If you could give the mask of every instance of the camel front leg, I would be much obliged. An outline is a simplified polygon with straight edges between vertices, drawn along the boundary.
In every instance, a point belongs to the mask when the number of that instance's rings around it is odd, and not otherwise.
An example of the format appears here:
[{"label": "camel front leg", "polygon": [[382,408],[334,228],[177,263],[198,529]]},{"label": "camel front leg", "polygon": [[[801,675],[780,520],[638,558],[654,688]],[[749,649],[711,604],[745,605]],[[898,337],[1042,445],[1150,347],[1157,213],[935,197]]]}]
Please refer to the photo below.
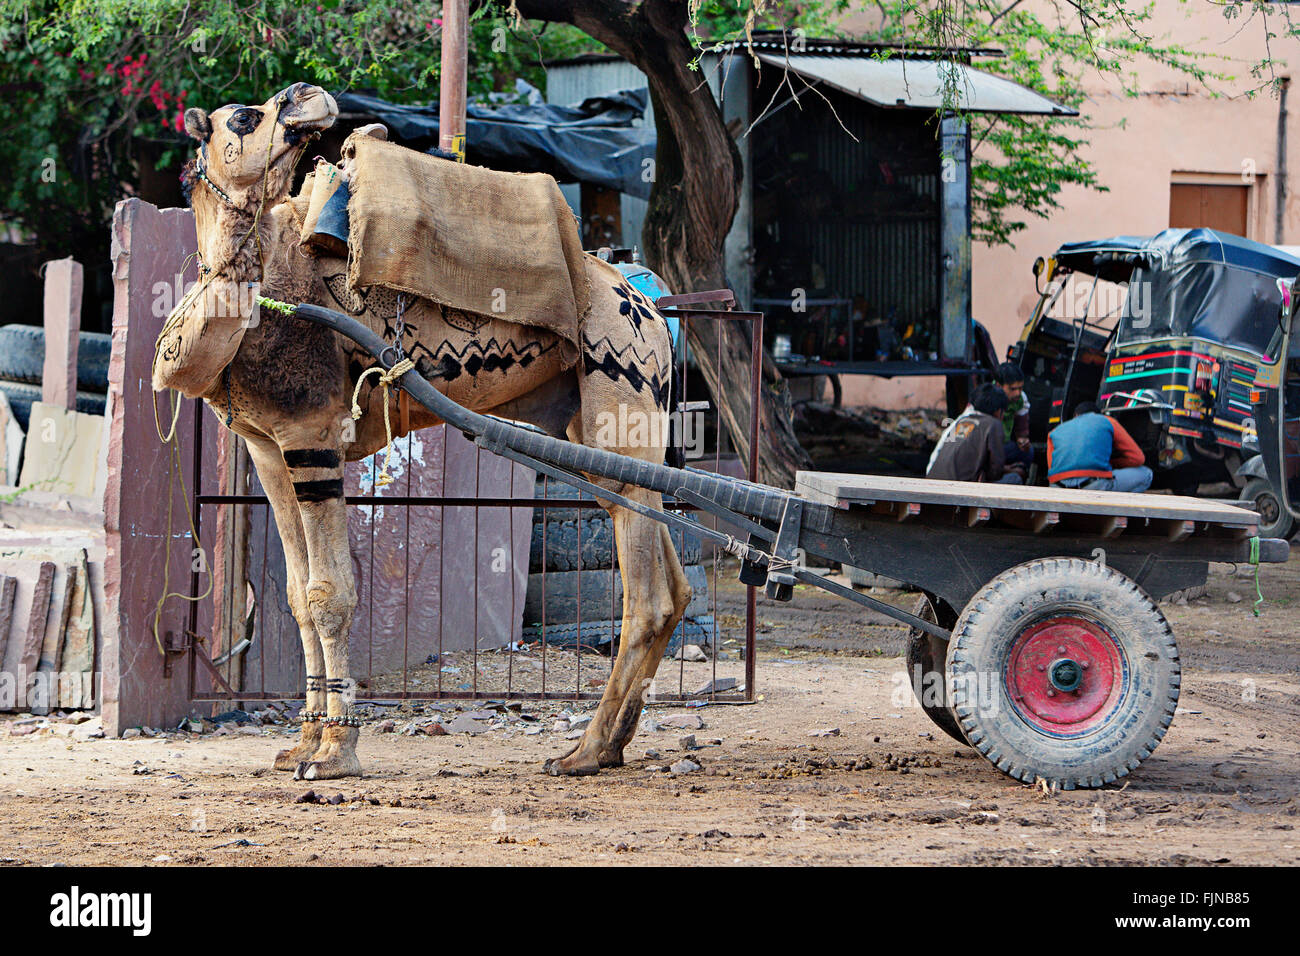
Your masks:
[{"label": "camel front leg", "polygon": [[[274,769],[292,772],[304,761],[312,757],[320,747],[322,727],[326,706],[324,653],[307,603],[308,563],[306,542],[289,468],[279,447],[268,439],[246,439],[249,453],[271,505],[285,554],[287,577],[286,585],[288,601],[298,627],[303,648],[306,678],[305,705],[302,714],[301,739],[295,747],[281,751],[275,756]],[[295,453],[287,452],[292,460]]]},{"label": "camel front leg", "polygon": [[304,531],[308,563],[306,605],[320,640],[324,658],[326,711],[318,750],[295,769],[295,779],[317,780],[360,775],[361,767],[356,752],[360,724],[353,711],[355,684],[349,673],[349,641],[352,618],[357,601],[349,544],[341,458],[341,454],[317,450],[297,468],[290,452],[284,453],[292,474],[294,491]]}]

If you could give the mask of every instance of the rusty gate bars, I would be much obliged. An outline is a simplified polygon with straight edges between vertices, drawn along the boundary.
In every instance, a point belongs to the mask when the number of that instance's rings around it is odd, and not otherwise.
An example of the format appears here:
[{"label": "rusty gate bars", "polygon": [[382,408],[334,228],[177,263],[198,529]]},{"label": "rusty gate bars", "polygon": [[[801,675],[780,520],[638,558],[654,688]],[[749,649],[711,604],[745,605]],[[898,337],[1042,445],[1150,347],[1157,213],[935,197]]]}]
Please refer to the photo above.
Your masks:
[{"label": "rusty gate bars", "polygon": [[[541,508],[543,536],[541,586],[544,595],[540,634],[542,675],[540,692],[515,690],[514,637],[507,638],[507,675],[505,688],[479,688],[478,646],[480,642],[476,623],[472,651],[474,663],[470,690],[447,690],[443,683],[444,644],[442,631],[445,615],[438,613],[437,691],[414,691],[409,684],[412,664],[409,657],[409,614],[403,620],[401,692],[358,692],[358,701],[442,700],[598,700],[601,694],[582,691],[582,654],[593,649],[584,643],[582,573],[576,575],[577,599],[576,613],[575,684],[571,691],[550,689],[547,664],[551,641],[547,637],[548,617],[545,595],[548,579],[545,541],[551,508],[573,509],[578,513],[603,506],[591,498],[561,499],[550,498],[550,478],[543,476],[543,497],[518,498],[514,492],[516,474],[511,469],[511,497],[489,496],[411,495],[412,472],[408,470],[407,495],[378,495],[372,482],[369,494],[346,496],[347,505],[371,508],[369,531],[371,543],[366,579],[358,582],[358,591],[364,582],[370,598],[365,612],[372,623],[374,619],[375,509],[386,506],[401,507],[405,516],[402,533],[406,542],[403,577],[409,602],[410,570],[410,507],[439,507],[444,517],[448,508],[474,508],[476,530],[480,511],[484,507],[510,508],[511,575],[515,573],[513,524],[515,507]],[[266,690],[266,650],[272,617],[279,609],[269,603],[264,583],[271,550],[263,545],[261,583],[257,596],[257,620],[261,690],[235,690],[217,671],[208,652],[209,645],[198,633],[198,601],[190,601],[189,638],[183,649],[190,651],[189,674],[190,698],[196,701],[225,702],[248,700],[291,700],[301,697],[299,688],[278,692]],[[663,306],[681,319],[683,342],[691,320],[752,321],[749,442],[750,453],[745,472],[751,483],[756,479],[762,363],[762,314],[699,308],[683,308],[690,303],[710,301],[701,295],[674,297],[686,301]],[[717,592],[719,552],[715,549],[712,576],[713,584],[711,626],[708,643],[711,649],[711,692],[706,695],[687,695],[684,686],[684,666],[679,668],[678,694],[656,694],[656,700],[667,702],[709,700],[722,702],[754,699],[755,671],[756,592],[752,586],[746,589],[744,695],[716,692],[719,639],[718,596]],[[266,510],[262,536],[265,543],[273,517],[265,495],[204,493],[198,452],[203,436],[202,415],[196,415],[194,428],[196,477],[192,492],[196,530],[201,538],[202,507],[261,505]],[[618,652],[620,631],[615,616],[617,569],[613,560],[610,570],[610,668]],[[726,433],[720,410],[716,409],[715,469],[720,464],[721,440]],[[372,624],[367,650],[370,661],[365,674],[371,679],[376,678],[373,665],[374,641]],[[664,509],[677,512],[698,510],[692,503],[666,502]],[[212,690],[199,694],[199,663],[210,678]],[[679,406],[686,406],[685,356],[691,349],[683,347],[682,371],[683,393]],[[191,573],[191,598],[200,593],[198,570]],[[689,638],[685,617],[678,625],[683,647]],[[582,521],[577,522],[578,552],[581,556]],[[294,632],[291,654],[298,655],[296,628],[287,628]],[[446,568],[440,543],[439,578]],[[439,536],[445,534],[445,524],[439,521]],[[408,468],[412,468],[408,439]],[[445,479],[446,458],[444,453],[442,465]],[[515,599],[515,589],[511,589],[511,604]],[[684,545],[684,534],[677,535]],[[481,457],[481,447],[475,451]]]}]

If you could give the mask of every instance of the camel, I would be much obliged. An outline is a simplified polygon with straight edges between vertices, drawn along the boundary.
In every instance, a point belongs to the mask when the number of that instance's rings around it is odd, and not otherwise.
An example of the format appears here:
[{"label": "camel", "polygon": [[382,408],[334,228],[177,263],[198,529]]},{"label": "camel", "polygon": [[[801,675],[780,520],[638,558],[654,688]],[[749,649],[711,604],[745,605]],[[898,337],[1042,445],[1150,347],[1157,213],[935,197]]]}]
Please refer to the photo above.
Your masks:
[{"label": "camel", "polygon": [[[337,105],[325,89],[297,82],[258,106],[228,105],[211,112],[188,108],[184,128],[200,145],[185,174],[197,230],[201,294],[186,297],[160,336],[152,385],[203,399],[224,425],[243,438],[270,502],[286,556],[289,602],[301,636],[307,675],[300,741],[275,757],[275,768],[313,781],[361,774],[348,653],[350,625],[357,602],[343,494],[343,463],[368,457],[386,445],[384,406],[386,401],[396,437],[439,422],[420,406],[401,407],[395,390],[382,390],[369,375],[357,396],[364,416],[355,424],[349,412],[355,384],[372,360],[352,342],[316,324],[264,308],[252,316],[250,284],[272,301],[315,304],[349,313],[391,341],[400,326],[404,350],[421,374],[449,397],[470,409],[532,424],[557,437],[594,445],[601,412],[654,415],[666,412],[672,356],[670,335],[664,317],[609,264],[589,254],[583,259],[591,288],[591,309],[581,328],[581,356],[567,368],[556,334],[479,314],[461,312],[375,288],[353,292],[346,287],[347,261],[299,247],[300,222],[289,199],[294,169],[309,143],[336,121]],[[666,526],[628,509],[609,504],[624,587],[621,646],[594,717],[575,747],[543,765],[552,775],[584,775],[621,765],[625,748],[634,736],[646,692],[691,593]],[[601,487],[660,510],[661,494],[596,478]],[[666,451],[653,434],[643,447],[603,446],[659,464]]]}]

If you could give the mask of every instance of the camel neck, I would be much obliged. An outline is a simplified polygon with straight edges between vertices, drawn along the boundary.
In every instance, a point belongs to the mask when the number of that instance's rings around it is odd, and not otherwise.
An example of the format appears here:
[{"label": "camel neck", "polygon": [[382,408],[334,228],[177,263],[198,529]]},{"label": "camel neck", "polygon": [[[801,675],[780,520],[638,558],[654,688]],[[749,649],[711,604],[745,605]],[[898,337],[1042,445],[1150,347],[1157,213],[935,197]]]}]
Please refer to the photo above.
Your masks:
[{"label": "camel neck", "polygon": [[205,195],[194,203],[198,251],[204,269],[217,271],[223,278],[235,282],[261,281],[262,277],[262,266],[258,256],[259,236],[264,258],[269,254],[265,216],[255,224],[255,214],[223,204],[211,195]]}]

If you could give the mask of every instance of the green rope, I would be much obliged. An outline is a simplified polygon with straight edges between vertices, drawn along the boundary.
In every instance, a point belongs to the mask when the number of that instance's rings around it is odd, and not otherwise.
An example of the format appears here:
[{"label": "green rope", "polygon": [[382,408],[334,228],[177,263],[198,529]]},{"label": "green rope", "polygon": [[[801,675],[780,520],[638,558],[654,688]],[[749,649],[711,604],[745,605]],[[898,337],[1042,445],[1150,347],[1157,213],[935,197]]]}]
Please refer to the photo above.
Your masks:
[{"label": "green rope", "polygon": [[1260,553],[1260,537],[1257,535],[1250,538],[1250,564],[1254,566],[1255,572],[1255,582],[1257,597],[1253,606],[1253,612],[1256,617],[1260,616],[1260,605],[1264,602],[1259,577]]},{"label": "green rope", "polygon": [[272,299],[267,297],[259,296],[257,300],[258,305],[281,313],[285,315],[292,315],[296,310],[296,306],[292,304]]}]

